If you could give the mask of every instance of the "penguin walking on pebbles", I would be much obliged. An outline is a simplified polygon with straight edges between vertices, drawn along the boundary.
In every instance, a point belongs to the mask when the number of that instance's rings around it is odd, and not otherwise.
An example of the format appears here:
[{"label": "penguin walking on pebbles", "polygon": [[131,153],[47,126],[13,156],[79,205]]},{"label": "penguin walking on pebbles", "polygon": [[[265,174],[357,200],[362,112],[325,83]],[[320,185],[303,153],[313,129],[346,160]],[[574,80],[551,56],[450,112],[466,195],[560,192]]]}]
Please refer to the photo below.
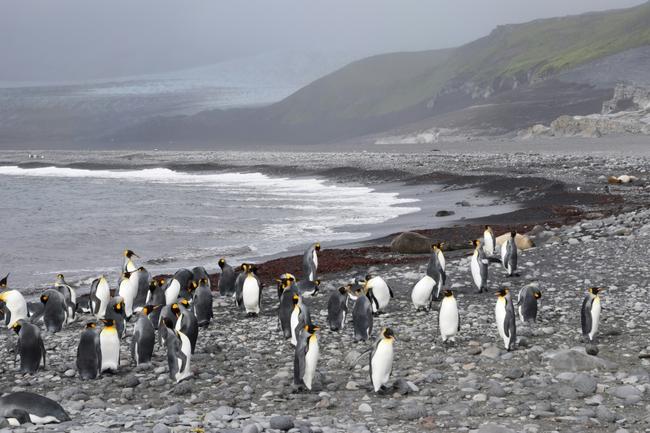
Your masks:
[{"label": "penguin walking on pebbles", "polygon": [[91,313],[98,319],[103,319],[105,316],[107,307],[110,300],[110,288],[107,279],[103,275],[91,282],[90,295],[90,305]]},{"label": "penguin walking on pebbles", "polygon": [[100,337],[99,333],[94,322],[89,322],[82,333],[80,339],[77,350],[77,355],[76,364],[79,376],[83,380],[92,380],[97,378],[101,375],[102,361],[102,351]]},{"label": "penguin walking on pebbles", "polygon": [[440,333],[443,343],[447,343],[449,340],[455,343],[455,337],[460,330],[460,318],[457,301],[453,292],[449,290],[445,290],[443,299],[440,305],[439,316],[439,325]]},{"label": "penguin walking on pebbles", "polygon": [[382,277],[369,274],[365,277],[364,289],[367,290],[371,289],[376,302],[372,303],[373,313],[378,315],[385,311],[391,299],[395,296],[391,288]]},{"label": "penguin walking on pebbles", "polygon": [[319,357],[319,350],[318,337],[316,333],[320,328],[317,326],[308,324],[299,332],[297,344],[295,348],[294,357],[294,384],[297,386],[303,386],[311,391],[314,378]]},{"label": "penguin walking on pebbles", "polygon": [[370,355],[369,369],[370,377],[373,388],[376,393],[387,390],[386,386],[392,373],[394,353],[394,348],[395,336],[391,328],[384,328],[375,343],[372,351]]},{"label": "penguin walking on pebbles", "polygon": [[297,343],[297,339],[301,329],[303,329],[305,325],[312,325],[310,309],[304,302],[302,298],[296,293],[294,293],[292,298],[293,302],[293,308],[290,319],[291,335],[291,344],[296,347]]},{"label": "penguin walking on pebbles", "polygon": [[257,316],[260,312],[262,289],[261,283],[255,274],[256,267],[252,265],[247,265],[244,269],[244,265],[241,266],[244,274],[243,281],[241,282],[240,301],[240,305],[243,305],[248,316]]},{"label": "penguin walking on pebbles", "polygon": [[103,319],[104,326],[100,333],[101,363],[101,372],[109,371],[114,373],[118,371],[120,362],[120,338],[113,319]]},{"label": "penguin walking on pebbles", "polygon": [[425,275],[414,285],[411,291],[411,299],[416,311],[423,310],[430,310],[433,300],[434,289],[436,286],[436,281],[430,275]]},{"label": "penguin walking on pebbles", "polygon": [[220,295],[224,297],[229,297],[234,296],[235,292],[235,286],[236,274],[234,268],[228,264],[224,258],[221,258],[218,262],[219,267],[221,268],[221,272],[219,278],[218,287]]},{"label": "penguin walking on pebbles", "polygon": [[55,333],[61,331],[68,318],[68,306],[66,302],[66,299],[62,293],[55,289],[47,289],[40,297],[41,302],[44,304],[43,316],[43,321],[48,332]]},{"label": "penguin walking on pebbles", "polygon": [[511,231],[510,236],[507,240],[501,247],[501,261],[506,272],[508,277],[519,276],[516,272],[517,268],[517,261],[518,257],[517,246],[515,241],[516,235],[516,231]]},{"label": "penguin walking on pebbles", "polygon": [[488,276],[488,266],[490,262],[501,263],[498,258],[487,257],[481,245],[481,240],[475,240],[470,243],[474,247],[474,251],[470,259],[470,268],[474,283],[479,293],[487,292]]},{"label": "penguin walking on pebbles", "polygon": [[150,273],[145,268],[141,266],[132,274],[133,282],[135,289],[136,294],[134,298],[133,305],[133,309],[135,312],[139,312],[141,308],[145,306],[148,293],[150,277]]},{"label": "penguin walking on pebbles", "polygon": [[293,277],[284,273],[278,281],[278,287],[281,292],[279,300],[278,317],[278,322],[279,328],[282,332],[284,338],[288,339],[292,337],[292,327],[291,329],[292,314],[299,299],[299,295],[294,283]]},{"label": "penguin walking on pebbles", "polygon": [[315,243],[310,246],[305,252],[303,256],[303,278],[310,281],[315,281],[317,277],[318,261],[318,257],[317,252],[319,252],[321,247],[319,243]]},{"label": "penguin walking on pebbles", "polygon": [[212,293],[210,288],[209,279],[205,278],[201,278],[198,282],[193,282],[194,287],[193,292],[192,305],[199,327],[207,327],[210,323],[214,315],[213,308],[213,300]]},{"label": "penguin walking on pebbles", "polygon": [[185,299],[181,298],[178,303],[172,305],[172,310],[177,317],[176,323],[174,329],[183,333],[189,339],[191,346],[191,353],[194,354],[199,331],[198,322],[195,315],[190,308],[189,302]]},{"label": "penguin walking on pebbles", "polygon": [[142,309],[135,324],[130,348],[132,359],[135,363],[136,366],[142,364],[151,362],[155,344],[155,330],[149,316],[155,309],[161,308],[161,306],[146,305]]},{"label": "penguin walking on pebbles", "polygon": [[0,398],[0,417],[4,418],[10,425],[15,427],[26,423],[37,424],[59,423],[63,422],[70,421],[70,417],[62,407],[55,401],[35,393],[21,391],[8,394]]},{"label": "penguin walking on pebbles", "polygon": [[444,287],[446,283],[446,260],[444,256],[443,249],[444,243],[436,243],[432,245],[432,253],[427,268],[427,275],[434,279],[435,283],[435,294],[433,295],[436,300],[440,299]]},{"label": "penguin walking on pebbles", "polygon": [[357,293],[357,298],[353,310],[352,315],[355,341],[366,341],[372,335],[373,321],[373,308],[372,304],[377,302],[374,297],[372,288],[368,288],[365,294],[363,293],[363,289]]},{"label": "penguin walking on pebbles", "polygon": [[60,292],[65,298],[65,303],[67,311],[66,323],[72,323],[75,318],[77,297],[76,296],[76,291],[69,285],[65,281],[64,274],[58,274],[56,280],[54,284],[54,288]]},{"label": "penguin walking on pebbles", "polygon": [[587,293],[583,300],[581,308],[581,323],[583,339],[587,340],[589,342],[593,342],[598,330],[601,311],[601,300],[599,293],[605,289],[593,287],[588,289]]},{"label": "penguin walking on pebbles", "polygon": [[28,317],[28,310],[26,301],[22,294],[16,290],[7,290],[0,293],[0,302],[4,305],[2,309],[4,313],[4,322],[8,329],[11,329],[18,320],[25,319]]},{"label": "penguin walking on pebbles", "polygon": [[170,328],[171,324],[166,321],[160,326],[167,334],[165,339],[167,350],[167,358],[170,378],[177,383],[191,376],[190,364],[191,362],[191,344],[187,336],[181,332]]},{"label": "penguin walking on pebbles", "polygon": [[330,330],[337,331],[344,329],[348,310],[348,306],[347,306],[349,294],[349,286],[347,287],[341,287],[337,290],[333,291],[328,301],[328,307],[327,320]]},{"label": "penguin walking on pebbles", "polygon": [[536,322],[536,320],[538,309],[538,301],[542,296],[541,290],[533,286],[526,286],[519,291],[518,298],[518,310],[521,321],[525,323],[530,322]]},{"label": "penguin walking on pebbles", "polygon": [[16,346],[16,353],[20,358],[20,373],[34,374],[40,369],[41,363],[44,369],[46,365],[46,352],[39,328],[24,319],[20,319],[13,324],[13,329],[19,337]]},{"label": "penguin walking on pebbles", "polygon": [[497,300],[495,307],[495,316],[498,332],[504,343],[504,347],[508,351],[514,350],[516,342],[516,321],[514,307],[511,298],[510,292],[508,288],[500,289],[496,294]]},{"label": "penguin walking on pebbles", "polygon": [[493,256],[495,252],[496,242],[493,230],[489,225],[486,225],[483,236],[483,249],[485,253],[489,256]]}]

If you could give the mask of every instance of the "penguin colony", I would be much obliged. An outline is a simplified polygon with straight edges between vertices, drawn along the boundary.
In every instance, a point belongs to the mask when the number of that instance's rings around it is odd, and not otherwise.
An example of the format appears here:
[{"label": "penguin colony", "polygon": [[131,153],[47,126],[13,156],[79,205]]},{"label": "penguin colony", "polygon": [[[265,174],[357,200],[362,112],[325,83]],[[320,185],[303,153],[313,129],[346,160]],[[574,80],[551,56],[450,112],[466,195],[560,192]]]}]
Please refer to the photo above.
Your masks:
[{"label": "penguin colony", "polygon": [[[75,289],[66,283],[63,274],[57,275],[54,285],[42,293],[38,302],[27,302],[19,291],[8,289],[8,275],[0,281],[0,320],[17,334],[16,354],[20,359],[20,372],[33,374],[46,365],[46,353],[41,329],[54,334],[75,319],[78,312],[90,314],[95,319],[88,322],[79,339],[76,364],[80,378],[91,380],[120,369],[120,344],[126,332],[132,335],[130,351],[132,364],[139,365],[151,361],[157,341],[166,348],[169,377],[177,383],[191,376],[191,360],[201,328],[209,325],[213,316],[212,289],[208,274],[204,268],[181,269],[170,278],[152,278],[144,267],[136,267],[134,260],[139,257],[131,250],[126,250],[119,280],[113,297],[107,277],[101,276],[92,282],[87,300],[77,298]],[[317,294],[321,282],[317,279],[319,243],[315,243],[308,248],[303,257],[303,281],[286,272],[277,278],[278,314],[277,331],[294,346],[294,386],[311,391],[319,358],[319,325],[314,323],[307,298]],[[334,332],[343,330],[348,320],[349,304],[353,302],[351,315],[355,341],[367,341],[373,336],[373,317],[383,313],[394,295],[393,290],[381,276],[369,274],[331,292],[327,306],[327,326]],[[444,244],[432,244],[432,252],[425,275],[411,288],[411,299],[415,310],[432,310],[434,301],[440,301],[438,319],[442,344],[454,343],[460,329],[461,311],[453,291],[446,288]],[[516,232],[511,232],[497,256],[497,243],[492,228],[486,226],[483,238],[470,242],[474,249],[470,258],[469,272],[478,294],[488,291],[488,268],[491,263],[500,263],[508,277],[517,277],[517,259]],[[540,289],[527,286],[518,292],[516,309],[510,289],[505,287],[496,291],[495,314],[496,331],[507,351],[516,349],[516,321],[536,322]],[[246,262],[235,268],[220,258],[221,274],[217,288],[221,296],[233,298],[235,306],[253,318],[260,314],[263,285],[257,276],[257,266]],[[34,404],[45,397],[29,393],[13,393],[0,400],[0,413],[15,426],[25,422],[41,423],[59,422],[69,419],[58,403],[44,400],[36,409]],[[379,330],[375,343],[359,357],[369,354],[368,365],[372,389],[378,393],[385,391],[392,371],[395,352],[396,335],[389,326]],[[600,288],[588,288],[581,306],[580,316],[583,339],[589,343],[595,342],[601,314]],[[51,412],[40,410],[41,405]]]}]

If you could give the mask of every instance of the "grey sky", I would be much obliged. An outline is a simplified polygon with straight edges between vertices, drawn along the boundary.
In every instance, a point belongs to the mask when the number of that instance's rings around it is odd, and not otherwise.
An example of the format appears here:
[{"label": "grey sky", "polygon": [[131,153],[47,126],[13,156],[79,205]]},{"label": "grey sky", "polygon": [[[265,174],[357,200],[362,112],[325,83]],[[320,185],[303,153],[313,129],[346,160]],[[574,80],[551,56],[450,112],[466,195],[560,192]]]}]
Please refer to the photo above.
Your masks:
[{"label": "grey sky", "polygon": [[0,0],[0,80],[75,80],[159,72],[213,63],[230,58],[278,50],[355,52],[361,55],[392,51],[429,49],[458,45],[486,34],[498,24],[527,21],[538,18],[632,6],[644,2],[639,0],[274,0]]}]

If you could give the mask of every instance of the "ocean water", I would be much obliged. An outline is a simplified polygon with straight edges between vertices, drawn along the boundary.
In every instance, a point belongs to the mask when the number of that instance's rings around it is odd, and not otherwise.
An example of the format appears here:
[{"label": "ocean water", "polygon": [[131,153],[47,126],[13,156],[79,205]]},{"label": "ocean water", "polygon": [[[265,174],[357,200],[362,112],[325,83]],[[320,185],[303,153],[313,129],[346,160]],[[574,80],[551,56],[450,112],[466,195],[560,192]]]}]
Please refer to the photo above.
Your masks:
[{"label": "ocean water", "polygon": [[310,177],[271,176],[255,172],[210,171],[206,172],[183,172],[162,168],[103,170],[57,167],[23,167],[8,165],[0,167],[0,273],[11,272],[10,283],[13,287],[39,287],[53,282],[57,273],[65,273],[67,281],[85,285],[102,273],[117,279],[124,249],[133,249],[141,258],[139,262],[153,272],[172,272],[180,268],[202,265],[212,272],[217,268],[217,260],[223,256],[234,262],[299,249],[315,241],[329,244],[366,238],[371,235],[368,228],[403,215],[419,212],[418,199],[401,197],[397,192],[379,191],[364,186],[333,184],[323,179]]}]

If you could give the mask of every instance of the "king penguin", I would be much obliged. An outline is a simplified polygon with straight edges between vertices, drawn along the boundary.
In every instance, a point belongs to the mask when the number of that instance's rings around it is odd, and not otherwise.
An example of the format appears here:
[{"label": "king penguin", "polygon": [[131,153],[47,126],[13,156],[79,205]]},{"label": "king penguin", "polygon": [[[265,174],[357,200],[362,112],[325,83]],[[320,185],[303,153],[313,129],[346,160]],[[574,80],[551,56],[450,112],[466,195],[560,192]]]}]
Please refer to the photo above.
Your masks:
[{"label": "king penguin", "polygon": [[105,316],[107,307],[110,300],[110,288],[107,279],[103,275],[92,281],[90,292],[90,306],[92,314],[98,319],[103,319]]},{"label": "king penguin", "polygon": [[40,297],[41,302],[44,304],[43,316],[43,320],[47,331],[54,333],[61,331],[68,318],[68,307],[64,295],[56,289],[47,289]]},{"label": "king penguin", "polygon": [[318,279],[312,281],[308,280],[303,280],[296,282],[296,286],[299,292],[303,297],[308,296],[316,296],[320,288],[321,283],[322,282]]},{"label": "king penguin", "polygon": [[134,327],[133,336],[131,342],[131,354],[136,366],[142,364],[151,362],[155,343],[155,330],[152,322],[148,316],[156,309],[161,308],[161,306],[146,305],[141,309]]},{"label": "king penguin", "polygon": [[366,341],[372,335],[373,321],[373,308],[372,304],[377,302],[374,297],[372,289],[368,288],[364,297],[363,290],[357,295],[357,299],[354,306],[352,314],[355,341]]},{"label": "king penguin", "polygon": [[330,330],[337,331],[344,329],[348,310],[349,286],[343,286],[332,292],[328,302],[328,307],[327,320]]},{"label": "king penguin", "polygon": [[124,272],[119,284],[118,294],[124,301],[124,311],[126,320],[129,320],[133,314],[134,310],[134,303],[138,288],[138,284],[136,272]]},{"label": "king penguin", "polygon": [[120,339],[123,337],[125,329],[125,310],[124,301],[122,297],[116,296],[111,299],[108,306],[106,311],[105,318],[113,320],[114,325],[117,331],[118,336]]},{"label": "king penguin", "polygon": [[498,296],[495,307],[495,318],[499,335],[503,340],[505,349],[508,351],[514,350],[516,342],[516,321],[514,307],[511,298],[510,292],[508,288],[500,289],[496,294]]},{"label": "king penguin", "polygon": [[507,240],[501,247],[501,261],[505,270],[506,270],[508,277],[517,276],[519,275],[515,273],[517,269],[517,246],[515,241],[516,235],[516,231],[511,231],[510,236]]},{"label": "king penguin", "polygon": [[521,321],[525,323],[528,322],[536,322],[536,318],[538,309],[538,300],[542,297],[542,293],[538,288],[529,285],[524,287],[519,291],[518,298],[518,310]]},{"label": "king penguin", "polygon": [[133,303],[133,310],[138,313],[142,307],[146,304],[146,300],[148,295],[149,283],[151,277],[149,272],[143,267],[139,267],[131,276],[134,280],[134,284],[136,288],[136,294]]},{"label": "king penguin", "polygon": [[134,263],[133,261],[133,257],[135,257],[139,258],[138,254],[137,256],[133,251],[127,249],[123,253],[123,258],[122,273],[127,272],[135,272],[137,268]]},{"label": "king penguin", "polygon": [[431,276],[425,275],[414,285],[411,291],[411,299],[416,311],[423,310],[429,310],[431,307],[434,289],[436,285],[436,281]]},{"label": "king penguin", "polygon": [[583,338],[591,342],[593,342],[598,330],[601,311],[601,300],[599,294],[604,288],[589,288],[586,295],[583,300],[581,308],[581,325]]},{"label": "king penguin", "polygon": [[66,323],[71,323],[75,320],[76,304],[76,291],[69,285],[65,281],[64,274],[58,274],[56,280],[54,284],[54,288],[60,292],[64,296],[65,300],[65,304],[67,309],[67,316]]},{"label": "king penguin", "polygon": [[189,302],[185,299],[181,298],[178,303],[172,305],[172,311],[176,314],[177,318],[175,326],[175,330],[182,332],[189,339],[191,346],[191,353],[194,354],[199,331],[198,324],[196,317],[190,308]]},{"label": "king penguin", "polygon": [[297,346],[297,338],[300,331],[306,325],[312,325],[310,309],[303,301],[303,299],[297,293],[293,293],[293,309],[290,320],[291,332],[291,342],[293,346]]},{"label": "king penguin", "polygon": [[489,256],[493,256],[495,252],[496,243],[494,233],[492,229],[489,225],[486,225],[483,235],[483,249],[485,253]]},{"label": "king penguin", "polygon": [[189,286],[187,287],[192,287],[191,282],[198,282],[202,280],[203,279],[207,280],[207,286],[210,291],[212,289],[209,275],[205,268],[200,266],[199,266],[197,267],[192,268],[191,273],[192,271],[192,278]]},{"label": "king penguin", "polygon": [[0,416],[7,420],[10,426],[19,426],[26,423],[39,424],[58,423],[70,421],[70,417],[62,407],[55,401],[35,393],[21,391],[8,394],[0,398]]},{"label": "king penguin", "polygon": [[394,294],[391,288],[382,277],[369,274],[365,277],[364,290],[372,289],[372,292],[376,300],[372,305],[373,313],[378,315],[384,312]]},{"label": "king penguin", "polygon": [[188,269],[179,269],[174,275],[173,280],[178,281],[180,288],[177,298],[183,298],[189,300],[191,299],[190,290],[191,283],[193,280],[193,273]]},{"label": "king penguin", "polygon": [[167,356],[170,378],[177,383],[191,376],[190,364],[191,358],[191,345],[189,339],[181,332],[170,329],[163,324],[160,328],[164,328],[167,335],[165,339],[167,348]]},{"label": "king penguin", "polygon": [[260,312],[262,289],[260,282],[255,274],[256,269],[254,265],[247,265],[246,269],[242,270],[245,274],[241,290],[241,301],[248,316],[257,316]]},{"label": "king penguin", "polygon": [[229,297],[234,296],[235,292],[235,286],[236,274],[234,268],[228,264],[227,264],[225,259],[221,258],[218,262],[219,267],[221,268],[221,272],[219,278],[218,286],[220,295],[224,297]]},{"label": "king penguin", "polygon": [[27,304],[22,294],[16,290],[8,290],[0,293],[0,302],[4,303],[3,311],[4,313],[4,322],[8,329],[12,328],[15,322],[22,319],[26,319],[28,316]]},{"label": "king penguin", "polygon": [[295,286],[293,276],[288,276],[284,273],[278,281],[278,285],[281,291],[282,290],[279,301],[278,316],[278,323],[284,338],[288,339],[292,337],[291,322],[292,314],[299,298],[298,292]]},{"label": "king penguin", "polygon": [[117,372],[120,362],[120,338],[113,319],[103,319],[104,326],[100,333],[101,363],[101,372],[107,371],[112,372]]},{"label": "king penguin", "polygon": [[294,384],[298,386],[303,386],[311,391],[313,380],[315,376],[317,363],[319,358],[319,350],[318,337],[316,333],[320,328],[314,325],[305,325],[299,334],[297,344],[295,348],[294,359]]},{"label": "king penguin", "polygon": [[192,304],[199,327],[207,327],[212,319],[214,314],[213,311],[213,299],[208,278],[202,278],[197,282],[192,283],[196,286],[193,291],[193,297]]},{"label": "king penguin", "polygon": [[318,257],[317,252],[319,252],[321,247],[319,243],[315,243],[308,247],[303,256],[303,279],[311,281],[315,281],[317,277],[318,261]]},{"label": "king penguin", "polygon": [[440,299],[444,287],[446,283],[446,260],[443,251],[443,243],[436,243],[432,245],[432,253],[427,268],[427,275],[434,279],[435,283],[435,294],[433,295],[436,300]]},{"label": "king penguin", "polygon": [[90,380],[98,378],[101,373],[102,361],[102,352],[100,339],[100,335],[94,322],[88,322],[85,329],[82,333],[77,350],[77,355],[76,364],[79,375],[82,380]]},{"label": "king penguin", "polygon": [[375,343],[372,351],[370,355],[369,369],[370,377],[373,388],[376,393],[385,390],[391,374],[393,366],[395,336],[391,328],[384,328]]},{"label": "king penguin", "polygon": [[23,373],[35,374],[39,369],[42,361],[43,368],[46,366],[46,352],[39,328],[24,319],[16,321],[13,325],[13,329],[18,335],[18,341],[16,347],[17,353],[20,357],[20,372]]},{"label": "king penguin", "polygon": [[[164,288],[166,281],[165,279],[152,279],[149,285],[149,291],[147,295],[146,305],[162,306],[166,305],[165,291]],[[154,311],[149,313],[149,317],[153,324],[155,329],[158,329],[158,327],[161,310],[160,308],[156,308]]]},{"label": "king penguin", "polygon": [[474,283],[479,293],[487,292],[488,266],[489,260],[485,255],[480,240],[475,240],[471,243],[474,247],[474,251],[470,259],[470,268]]},{"label": "king penguin", "polygon": [[452,290],[445,290],[443,299],[440,306],[439,315],[439,325],[440,333],[443,343],[445,343],[449,340],[455,343],[455,337],[460,330],[460,319],[457,301]]}]

